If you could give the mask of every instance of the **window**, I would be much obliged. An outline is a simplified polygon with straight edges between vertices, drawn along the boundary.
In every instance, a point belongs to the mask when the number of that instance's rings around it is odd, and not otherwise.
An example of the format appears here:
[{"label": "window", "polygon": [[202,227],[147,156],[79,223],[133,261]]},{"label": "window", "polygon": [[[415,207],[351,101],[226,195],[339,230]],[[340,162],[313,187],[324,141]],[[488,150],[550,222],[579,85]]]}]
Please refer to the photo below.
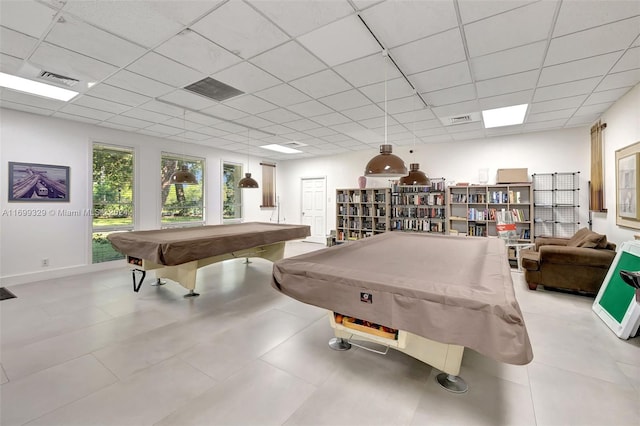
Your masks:
[{"label": "window", "polygon": [[275,181],[276,165],[268,163],[259,163],[262,167],[262,202],[261,207],[265,207],[269,208],[271,207],[275,207]]},{"label": "window", "polygon": [[242,190],[238,186],[238,181],[243,178],[242,165],[231,163],[223,163],[222,176],[222,183],[223,221],[240,221],[242,218]]},{"label": "window", "polygon": [[123,231],[132,230],[134,226],[134,195],[133,191],[134,175],[134,157],[132,149],[94,144],[93,149],[93,167],[92,190],[93,195],[92,246],[92,262],[97,263],[125,258],[122,254],[114,250],[106,237],[109,233]]},{"label": "window", "polygon": [[[161,159],[161,201],[162,205],[161,218],[161,223],[163,227],[204,224],[204,159],[192,158],[163,153]],[[185,164],[191,173],[195,175],[198,182],[198,185],[171,184],[170,179],[174,172],[178,171]]]}]

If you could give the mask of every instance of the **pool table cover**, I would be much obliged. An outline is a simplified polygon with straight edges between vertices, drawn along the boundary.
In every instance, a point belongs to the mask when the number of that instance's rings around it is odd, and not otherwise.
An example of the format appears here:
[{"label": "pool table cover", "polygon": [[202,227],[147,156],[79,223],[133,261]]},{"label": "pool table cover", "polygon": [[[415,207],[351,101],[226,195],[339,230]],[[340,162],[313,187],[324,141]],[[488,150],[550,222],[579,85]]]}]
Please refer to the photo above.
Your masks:
[{"label": "pool table cover", "polygon": [[115,249],[126,255],[151,261],[157,264],[171,266],[254,247],[285,241],[304,238],[310,235],[310,227],[306,225],[278,224],[255,222],[248,222],[239,224],[216,225],[143,231],[123,232],[109,234],[107,238]]},{"label": "pool table cover", "polygon": [[529,363],[534,357],[522,314],[515,296],[505,245],[501,239],[393,232],[388,232],[376,236],[277,261],[273,267],[272,287],[297,300],[375,323],[402,330],[439,342],[464,346],[502,362],[521,365]]}]

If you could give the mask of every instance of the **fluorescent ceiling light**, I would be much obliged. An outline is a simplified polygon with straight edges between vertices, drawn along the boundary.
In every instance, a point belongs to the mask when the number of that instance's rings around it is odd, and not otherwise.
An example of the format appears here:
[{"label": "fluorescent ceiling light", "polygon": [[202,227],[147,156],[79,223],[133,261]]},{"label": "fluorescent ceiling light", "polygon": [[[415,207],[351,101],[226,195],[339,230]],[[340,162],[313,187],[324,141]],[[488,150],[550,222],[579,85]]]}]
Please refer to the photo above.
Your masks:
[{"label": "fluorescent ceiling light", "polygon": [[22,92],[44,97],[56,99],[64,101],[68,101],[79,94],[77,92],[47,84],[3,73],[0,72],[0,86]]},{"label": "fluorescent ceiling light", "polygon": [[506,107],[482,111],[482,114],[485,128],[497,127],[522,124],[527,110],[528,104],[522,104],[513,106]]},{"label": "fluorescent ceiling light", "polygon": [[262,148],[282,153],[289,154],[303,153],[303,151],[291,148],[276,144],[272,144],[268,145],[264,145],[259,147]]}]

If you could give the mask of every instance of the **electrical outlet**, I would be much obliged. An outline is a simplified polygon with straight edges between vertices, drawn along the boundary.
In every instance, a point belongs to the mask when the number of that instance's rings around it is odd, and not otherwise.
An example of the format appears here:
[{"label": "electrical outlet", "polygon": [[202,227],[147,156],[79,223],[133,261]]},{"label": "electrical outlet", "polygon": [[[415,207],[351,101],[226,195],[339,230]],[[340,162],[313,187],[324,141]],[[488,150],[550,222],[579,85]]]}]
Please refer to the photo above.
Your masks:
[{"label": "electrical outlet", "polygon": [[47,258],[43,258],[41,262],[41,265],[44,267],[49,266],[49,259]]}]

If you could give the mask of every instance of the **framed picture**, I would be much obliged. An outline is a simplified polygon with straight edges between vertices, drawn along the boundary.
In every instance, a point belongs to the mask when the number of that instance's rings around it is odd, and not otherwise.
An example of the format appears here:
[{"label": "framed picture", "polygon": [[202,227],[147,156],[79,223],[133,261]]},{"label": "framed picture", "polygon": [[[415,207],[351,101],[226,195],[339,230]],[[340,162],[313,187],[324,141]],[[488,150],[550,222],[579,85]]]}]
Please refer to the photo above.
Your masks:
[{"label": "framed picture", "polygon": [[9,188],[8,193],[10,202],[67,202],[70,200],[69,195],[69,176],[70,170],[69,166],[50,165],[31,163],[26,163],[8,162],[9,180]]},{"label": "framed picture", "polygon": [[640,195],[640,142],[631,145],[616,151],[616,221],[617,225],[640,229],[640,207],[639,203]]}]

